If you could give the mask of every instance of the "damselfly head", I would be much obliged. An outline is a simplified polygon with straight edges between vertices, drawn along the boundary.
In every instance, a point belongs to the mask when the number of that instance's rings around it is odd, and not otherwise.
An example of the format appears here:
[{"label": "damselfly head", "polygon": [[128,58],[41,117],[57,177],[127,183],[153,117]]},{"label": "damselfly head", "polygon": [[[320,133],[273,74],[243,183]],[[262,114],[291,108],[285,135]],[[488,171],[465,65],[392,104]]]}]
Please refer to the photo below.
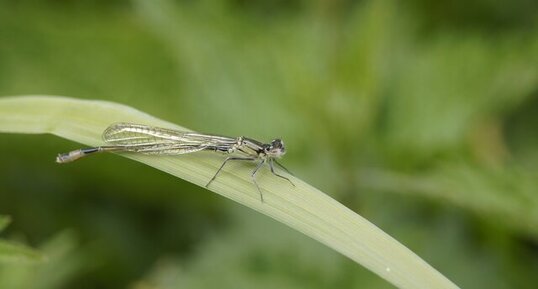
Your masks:
[{"label": "damselfly head", "polygon": [[270,157],[279,158],[286,153],[286,152],[283,141],[279,139],[274,139],[276,140],[272,140],[270,144],[265,147],[265,151],[266,155]]}]

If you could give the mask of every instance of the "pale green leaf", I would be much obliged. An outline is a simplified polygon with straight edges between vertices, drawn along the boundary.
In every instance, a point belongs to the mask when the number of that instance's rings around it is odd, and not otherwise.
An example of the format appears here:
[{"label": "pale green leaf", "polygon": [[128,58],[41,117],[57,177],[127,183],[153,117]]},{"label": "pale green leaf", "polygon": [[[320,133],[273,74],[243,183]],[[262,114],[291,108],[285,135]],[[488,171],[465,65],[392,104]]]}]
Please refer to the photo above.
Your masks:
[{"label": "pale green leaf", "polygon": [[[212,184],[209,189],[217,193],[269,216],[321,242],[369,269],[389,282],[400,288],[458,288],[455,285],[412,252],[372,224],[330,197],[299,179],[288,175],[295,184],[295,188],[284,180],[271,176],[267,170],[261,171],[258,178],[259,185],[264,194],[265,202],[260,202],[260,197],[250,178],[251,166],[235,164],[228,167]],[[184,128],[156,118],[129,107],[111,102],[80,100],[62,97],[38,96],[0,98],[0,131],[15,133],[49,133],[87,145],[102,145],[101,133],[109,125],[116,122],[131,122],[178,129]],[[131,154],[124,154],[123,156],[143,163],[203,187],[222,163],[222,157],[207,152],[182,156],[150,156]],[[55,156],[50,156],[53,162]]]}]

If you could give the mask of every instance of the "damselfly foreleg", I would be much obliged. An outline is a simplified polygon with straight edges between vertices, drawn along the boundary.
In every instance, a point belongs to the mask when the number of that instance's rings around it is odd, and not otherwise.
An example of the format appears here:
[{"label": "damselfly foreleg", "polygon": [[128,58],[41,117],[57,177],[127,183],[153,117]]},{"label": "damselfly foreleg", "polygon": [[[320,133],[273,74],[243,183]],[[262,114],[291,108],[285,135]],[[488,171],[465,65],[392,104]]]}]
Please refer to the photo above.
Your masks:
[{"label": "damselfly foreleg", "polygon": [[286,180],[295,187],[295,185],[290,179],[275,172],[273,162],[277,162],[272,159],[271,158],[269,164],[271,172],[276,176]]}]

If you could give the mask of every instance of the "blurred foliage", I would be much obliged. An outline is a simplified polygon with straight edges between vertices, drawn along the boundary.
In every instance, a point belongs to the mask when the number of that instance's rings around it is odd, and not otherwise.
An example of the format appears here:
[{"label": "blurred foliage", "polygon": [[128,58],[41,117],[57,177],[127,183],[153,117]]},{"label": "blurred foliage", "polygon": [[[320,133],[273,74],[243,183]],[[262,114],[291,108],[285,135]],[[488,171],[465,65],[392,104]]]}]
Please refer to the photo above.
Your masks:
[{"label": "blurred foliage", "polygon": [[87,252],[78,248],[75,240],[72,234],[65,232],[53,237],[51,240],[46,241],[40,249],[47,255],[47,260],[43,263],[23,263],[19,262],[15,263],[5,264],[0,267],[0,288],[21,289],[45,289],[62,288],[67,287],[72,280],[94,264],[92,259],[88,256],[84,256]]},{"label": "blurred foliage", "polygon": [[[428,1],[243,1],[237,0],[221,1],[18,1],[0,0],[0,95],[51,94],[122,102],[196,130],[266,139],[276,135],[285,139],[289,149],[284,163],[299,176],[322,188],[405,244],[462,288],[536,288],[538,284],[538,115],[538,2],[530,0],[501,1],[483,0],[432,3]],[[250,212],[238,213],[204,190],[126,160],[106,155],[63,168],[52,163],[56,153],[77,147],[53,137],[1,135],[0,148],[0,213],[12,216],[15,221],[5,232],[4,237],[42,248],[49,261],[37,264],[0,264],[0,288],[96,288],[116,288],[131,285],[135,288],[202,288],[209,287],[270,288],[389,287],[383,281],[318,244]]]},{"label": "blurred foliage", "polygon": [[[0,239],[0,263],[23,262],[30,262],[39,261],[43,260],[43,256],[38,252],[34,250],[23,245],[5,241]],[[10,221],[9,217],[0,215],[0,233],[6,228]]]},{"label": "blurred foliage", "polygon": [[220,232],[198,246],[195,250],[196,258],[187,261],[187,264],[182,264],[170,256],[165,256],[156,262],[153,270],[142,281],[134,283],[131,287],[136,289],[155,288],[326,288],[364,286],[378,288],[391,288],[383,279],[370,279],[366,284],[364,278],[370,275],[367,270],[357,270],[356,263],[335,254],[328,248],[318,243],[312,242],[306,237],[263,217],[251,214],[245,210],[231,210],[235,226],[225,232]]},{"label": "blurred foliage", "polygon": [[9,224],[11,220],[10,219],[8,216],[1,216],[0,214],[0,232],[2,232]]}]

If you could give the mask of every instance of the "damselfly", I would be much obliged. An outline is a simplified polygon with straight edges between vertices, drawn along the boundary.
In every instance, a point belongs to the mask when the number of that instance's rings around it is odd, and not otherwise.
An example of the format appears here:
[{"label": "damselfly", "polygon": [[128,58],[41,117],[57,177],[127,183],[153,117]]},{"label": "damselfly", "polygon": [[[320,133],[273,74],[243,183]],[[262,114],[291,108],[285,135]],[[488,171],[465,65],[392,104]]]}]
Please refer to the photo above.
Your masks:
[{"label": "damselfly", "polygon": [[263,165],[267,163],[272,173],[276,176],[286,180],[295,186],[291,180],[286,177],[275,172],[274,164],[278,165],[289,173],[289,171],[276,160],[284,155],[286,151],[282,140],[278,139],[273,140],[269,143],[264,143],[242,136],[236,138],[168,129],[128,123],[119,123],[109,126],[103,133],[103,140],[109,145],[81,149],[58,155],[56,159],[57,163],[68,163],[88,155],[101,152],[131,152],[154,155],[178,155],[202,151],[214,151],[229,155],[206,185],[206,188],[212,183],[228,161],[236,160],[258,162],[251,174],[251,178],[257,189],[263,203],[263,195],[256,181],[256,174]]}]

